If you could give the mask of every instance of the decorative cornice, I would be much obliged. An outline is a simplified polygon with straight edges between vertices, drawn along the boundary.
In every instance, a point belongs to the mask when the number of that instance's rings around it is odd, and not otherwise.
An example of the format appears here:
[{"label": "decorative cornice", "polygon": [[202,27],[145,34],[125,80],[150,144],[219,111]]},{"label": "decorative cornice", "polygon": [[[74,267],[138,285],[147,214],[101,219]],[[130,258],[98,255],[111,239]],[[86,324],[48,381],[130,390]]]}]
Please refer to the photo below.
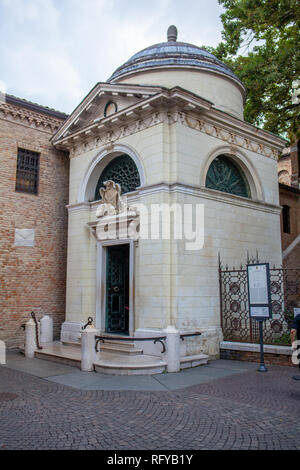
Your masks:
[{"label": "decorative cornice", "polygon": [[68,118],[67,114],[52,108],[29,101],[23,98],[20,98],[13,95],[8,94],[4,94],[4,102],[10,104],[18,106],[18,107],[27,108],[38,113],[46,114],[47,115],[58,119],[62,121],[64,121]]},{"label": "decorative cornice", "polygon": [[[162,182],[160,183],[141,187],[138,190],[128,194],[127,198],[128,204],[141,201],[141,197],[163,192],[170,194],[179,193],[220,202],[228,204],[273,214],[280,215],[281,211],[281,206],[271,204],[261,201],[246,198],[222,192],[199,186],[176,183],[170,184]],[[69,213],[80,211],[95,210],[101,202],[99,201],[95,201],[93,202],[87,202],[72,204],[66,206]]]},{"label": "decorative cornice", "polygon": [[161,123],[173,124],[178,123],[221,140],[234,147],[239,147],[276,160],[285,145],[284,139],[257,128],[246,122],[236,118],[213,107],[212,103],[179,87],[175,87],[169,90],[162,89],[157,93],[108,117],[102,119],[95,123],[90,124],[64,136],[63,127],[53,139],[53,143],[59,148],[71,150],[71,158],[92,149],[112,144],[122,138]]},{"label": "decorative cornice", "polygon": [[[107,95],[107,98],[115,97],[119,95],[124,97],[126,96],[131,97],[136,96],[143,101],[150,96],[156,95],[164,88],[156,86],[148,86],[125,84],[112,85],[107,83],[100,83],[102,82],[96,84],[94,88],[90,92],[77,107],[72,113],[60,129],[52,138],[53,142],[55,143],[67,135],[72,134],[78,130],[73,128],[75,124],[81,120],[85,113],[89,113],[93,105],[97,105],[103,96]],[[113,114],[113,118],[120,113]]]},{"label": "decorative cornice", "polygon": [[178,123],[194,130],[216,138],[234,147],[237,147],[251,151],[272,159],[277,160],[280,152],[278,144],[274,145],[264,143],[263,139],[259,136],[250,137],[246,129],[241,129],[240,132],[232,131],[225,127],[220,125],[214,125],[210,123],[211,117],[208,121],[205,115],[199,119],[188,113],[176,110],[171,112],[165,111],[155,111],[143,117],[137,118],[127,123],[118,120],[111,123],[111,128],[99,125],[95,136],[92,130],[85,131],[84,135],[78,134],[60,147],[70,149],[70,158],[72,158],[94,149],[112,145],[118,140],[141,131],[163,123],[171,124]]},{"label": "decorative cornice", "polygon": [[178,183],[169,184],[165,183],[155,184],[157,185],[146,186],[139,189],[139,196],[154,194],[159,192],[172,193],[181,193],[202,198],[234,205],[279,215],[281,212],[281,206],[271,204],[261,201],[250,199],[203,187]]},{"label": "decorative cornice", "polygon": [[174,122],[178,122],[190,128],[201,132],[221,140],[234,147],[239,147],[265,156],[277,160],[279,155],[279,150],[280,148],[277,143],[265,144],[260,136],[250,135],[249,131],[246,126],[241,125],[239,129],[230,129],[230,125],[215,124],[213,117],[213,111],[208,119],[206,115],[201,119],[192,116],[185,113],[179,112],[174,119]]},{"label": "decorative cornice", "polygon": [[91,207],[91,203],[86,202],[83,202],[74,204],[66,205],[68,212],[69,213],[74,212],[78,212],[92,208]]},{"label": "decorative cornice", "polygon": [[[72,158],[94,149],[101,148],[111,145],[111,146],[118,140],[154,126],[168,121],[168,116],[167,112],[159,111],[161,112],[155,112],[141,119],[130,121],[127,124],[119,123],[119,126],[115,126],[109,129],[103,125],[98,127],[98,135],[94,136],[91,131],[86,131],[85,138],[82,139],[82,136],[75,136],[69,145],[70,153],[70,158]],[[78,139],[78,145],[76,142]]]},{"label": "decorative cornice", "polygon": [[12,104],[6,103],[2,103],[0,106],[0,118],[13,122],[20,123],[27,126],[48,132],[50,135],[57,131],[62,124],[63,120],[48,115],[44,113],[39,113],[31,110],[25,107],[16,106]]}]

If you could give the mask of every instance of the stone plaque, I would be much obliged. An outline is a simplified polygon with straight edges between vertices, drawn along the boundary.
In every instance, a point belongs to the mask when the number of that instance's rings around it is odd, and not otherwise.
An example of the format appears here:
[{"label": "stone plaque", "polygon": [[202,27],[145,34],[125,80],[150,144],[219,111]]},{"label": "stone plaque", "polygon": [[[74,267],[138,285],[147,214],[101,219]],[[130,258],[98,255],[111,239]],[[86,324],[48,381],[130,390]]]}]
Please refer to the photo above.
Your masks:
[{"label": "stone plaque", "polygon": [[35,230],[33,229],[15,229],[15,236],[14,245],[17,246],[23,246],[32,247],[34,246],[35,234]]}]

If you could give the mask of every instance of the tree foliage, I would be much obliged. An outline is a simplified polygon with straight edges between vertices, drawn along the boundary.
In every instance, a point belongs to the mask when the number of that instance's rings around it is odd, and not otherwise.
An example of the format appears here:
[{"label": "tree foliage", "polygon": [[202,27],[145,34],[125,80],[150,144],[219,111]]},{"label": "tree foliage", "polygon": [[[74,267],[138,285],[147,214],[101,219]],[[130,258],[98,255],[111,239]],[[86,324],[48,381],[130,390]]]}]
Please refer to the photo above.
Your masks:
[{"label": "tree foliage", "polygon": [[298,0],[218,0],[225,10],[221,17],[223,25],[222,41],[215,49],[209,48],[211,52],[231,68],[244,84],[247,90],[247,99],[245,107],[245,120],[253,124],[292,140],[299,136],[299,105],[292,104],[292,82],[300,77],[300,56],[299,52],[300,36],[300,4]]}]

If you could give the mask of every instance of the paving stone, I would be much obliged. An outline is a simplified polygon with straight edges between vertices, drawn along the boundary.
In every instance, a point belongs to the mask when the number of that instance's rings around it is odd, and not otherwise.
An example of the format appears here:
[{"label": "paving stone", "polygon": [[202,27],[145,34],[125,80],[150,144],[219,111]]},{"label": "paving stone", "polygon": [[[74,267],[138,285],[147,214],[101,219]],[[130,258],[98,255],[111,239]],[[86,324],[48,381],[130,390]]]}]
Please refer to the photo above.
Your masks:
[{"label": "paving stone", "polygon": [[[261,374],[251,369],[187,387],[170,391],[102,390],[81,390],[6,367],[0,365],[0,393],[15,393],[15,399],[0,402],[0,449],[74,449],[133,450],[148,449],[152,450],[235,449],[299,450],[300,432],[300,384],[293,380],[294,370],[289,367],[271,366],[268,373]],[[185,377],[185,370],[180,376]]]}]

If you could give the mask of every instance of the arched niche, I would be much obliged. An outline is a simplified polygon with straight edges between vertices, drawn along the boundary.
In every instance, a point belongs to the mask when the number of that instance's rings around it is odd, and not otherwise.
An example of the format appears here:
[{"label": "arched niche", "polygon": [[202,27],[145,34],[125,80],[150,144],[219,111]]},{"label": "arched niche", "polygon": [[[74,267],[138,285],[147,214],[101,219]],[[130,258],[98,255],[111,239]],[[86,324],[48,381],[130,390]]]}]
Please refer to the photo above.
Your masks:
[{"label": "arched niche", "polygon": [[[201,178],[200,182],[201,186],[226,193],[231,195],[249,198],[262,201],[264,200],[264,195],[262,185],[259,177],[252,163],[242,152],[226,147],[221,147],[215,150],[209,155],[201,169]],[[216,175],[215,185],[211,182],[214,168],[216,173],[220,172],[219,179]],[[235,184],[240,186],[238,191],[234,191]],[[229,179],[228,185],[225,178]],[[222,175],[222,170],[225,173]]]},{"label": "arched niche", "polygon": [[107,167],[116,159],[125,155],[133,161],[138,171],[140,186],[145,185],[145,174],[143,166],[140,159],[134,151],[126,146],[116,146],[111,150],[104,150],[95,157],[90,164],[87,169],[81,184],[78,196],[78,202],[91,202],[95,200],[96,189],[101,176]]},{"label": "arched niche", "polygon": [[281,170],[280,172],[279,170],[278,177],[279,183],[285,184],[286,185],[290,185],[290,180],[291,180],[289,172],[286,170]]}]

